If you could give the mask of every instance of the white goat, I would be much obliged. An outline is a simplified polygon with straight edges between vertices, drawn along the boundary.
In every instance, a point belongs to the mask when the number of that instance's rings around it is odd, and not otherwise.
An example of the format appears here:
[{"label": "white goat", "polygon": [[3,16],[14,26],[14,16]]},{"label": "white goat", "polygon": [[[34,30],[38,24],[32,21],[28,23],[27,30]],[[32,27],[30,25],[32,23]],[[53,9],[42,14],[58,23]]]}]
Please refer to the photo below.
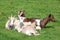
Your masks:
[{"label": "white goat", "polygon": [[22,33],[23,33],[30,36],[30,35],[34,34],[32,35],[38,35],[40,34],[36,31],[35,27],[36,27],[35,23],[36,25],[35,21],[34,23],[27,22],[22,23],[25,25],[23,26],[22,27]]},{"label": "white goat", "polygon": [[[20,23],[20,20],[17,20],[17,18],[11,16],[11,17],[9,17],[8,21],[7,21],[5,26],[6,29],[14,29],[14,30],[17,30],[19,32],[21,31],[21,26],[22,26],[22,23]],[[21,25],[20,25],[21,24]]]},{"label": "white goat", "polygon": [[7,22],[6,23],[5,28],[8,29],[14,29],[14,24],[15,18],[11,16],[12,17],[7,17],[9,18]]}]

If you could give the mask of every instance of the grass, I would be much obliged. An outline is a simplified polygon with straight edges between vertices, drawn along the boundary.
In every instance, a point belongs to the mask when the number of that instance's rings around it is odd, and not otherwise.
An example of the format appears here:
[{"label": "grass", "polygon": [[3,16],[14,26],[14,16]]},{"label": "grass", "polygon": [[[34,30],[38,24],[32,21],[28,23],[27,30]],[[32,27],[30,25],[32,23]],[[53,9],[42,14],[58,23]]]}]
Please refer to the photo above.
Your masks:
[{"label": "grass", "polygon": [[[60,40],[60,0],[0,0],[0,40]],[[9,17],[12,13],[13,17],[14,15],[17,16],[18,9],[19,10],[25,10],[26,15],[25,13],[26,17],[30,17],[28,18],[32,17],[39,18],[43,18],[47,16],[47,15],[51,13],[52,14],[54,15],[56,20],[58,21],[54,23],[52,22],[51,22],[47,24],[47,28],[45,28],[41,30],[41,34],[38,36],[28,36],[21,33],[19,33],[13,30],[6,30],[5,28],[5,24],[8,19],[6,18]]]}]

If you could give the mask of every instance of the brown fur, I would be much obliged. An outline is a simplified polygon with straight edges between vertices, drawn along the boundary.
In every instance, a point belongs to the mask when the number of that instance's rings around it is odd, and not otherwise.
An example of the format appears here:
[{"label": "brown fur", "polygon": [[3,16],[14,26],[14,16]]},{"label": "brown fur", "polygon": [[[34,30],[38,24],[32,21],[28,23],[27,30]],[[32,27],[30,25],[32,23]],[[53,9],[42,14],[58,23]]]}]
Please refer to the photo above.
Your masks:
[{"label": "brown fur", "polygon": [[31,23],[35,22],[35,19],[33,18],[28,18],[24,19],[24,22],[31,22]]},{"label": "brown fur", "polygon": [[[43,28],[45,27],[47,23],[51,21],[55,22],[55,19],[53,15],[51,14],[50,14],[45,18],[43,18],[40,22],[40,27]],[[24,21],[25,22],[29,22],[33,23],[36,19],[37,18],[25,18]],[[25,16],[24,11],[21,16],[25,17]],[[21,13],[21,12],[20,11],[20,13]],[[36,26],[37,26],[37,25],[36,24]]]},{"label": "brown fur", "polygon": [[48,22],[53,21],[54,23],[55,20],[53,15],[51,14],[50,14],[45,18],[43,18],[40,22],[40,27],[43,28],[45,27]]},{"label": "brown fur", "polygon": [[[24,10],[22,11],[18,11],[18,16],[19,14],[21,18],[22,17],[25,17]],[[20,14],[21,14],[22,15],[20,15]]]}]

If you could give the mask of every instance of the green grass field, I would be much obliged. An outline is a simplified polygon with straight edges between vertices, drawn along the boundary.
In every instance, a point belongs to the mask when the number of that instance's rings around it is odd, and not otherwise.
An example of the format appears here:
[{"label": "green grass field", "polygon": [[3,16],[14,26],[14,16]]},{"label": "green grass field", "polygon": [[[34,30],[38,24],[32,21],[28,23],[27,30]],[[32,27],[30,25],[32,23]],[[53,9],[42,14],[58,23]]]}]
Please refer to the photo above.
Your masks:
[{"label": "green grass field", "polygon": [[[0,0],[0,40],[60,40],[60,0]],[[53,14],[56,20],[56,22],[51,22],[47,24],[47,28],[42,29],[40,35],[38,36],[28,36],[21,33],[16,32],[18,31],[10,30],[6,30],[5,28],[5,24],[8,19],[6,18],[9,17],[12,13],[13,17],[14,15],[17,16],[18,9],[19,10],[25,10],[26,15],[25,13],[26,17],[32,18],[31,17],[39,18],[43,18],[47,16],[47,15],[51,13],[52,14]]]}]

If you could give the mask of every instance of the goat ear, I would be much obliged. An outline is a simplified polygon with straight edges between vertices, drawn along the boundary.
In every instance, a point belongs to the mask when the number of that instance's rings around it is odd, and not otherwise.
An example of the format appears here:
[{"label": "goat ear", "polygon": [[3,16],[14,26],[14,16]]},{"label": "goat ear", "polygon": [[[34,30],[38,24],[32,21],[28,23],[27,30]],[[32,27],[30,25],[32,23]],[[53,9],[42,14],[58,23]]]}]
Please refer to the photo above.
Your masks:
[{"label": "goat ear", "polygon": [[49,14],[49,17],[51,17],[51,14]]},{"label": "goat ear", "polygon": [[20,11],[18,11],[18,16],[25,16],[24,12],[26,11],[22,10]]}]

